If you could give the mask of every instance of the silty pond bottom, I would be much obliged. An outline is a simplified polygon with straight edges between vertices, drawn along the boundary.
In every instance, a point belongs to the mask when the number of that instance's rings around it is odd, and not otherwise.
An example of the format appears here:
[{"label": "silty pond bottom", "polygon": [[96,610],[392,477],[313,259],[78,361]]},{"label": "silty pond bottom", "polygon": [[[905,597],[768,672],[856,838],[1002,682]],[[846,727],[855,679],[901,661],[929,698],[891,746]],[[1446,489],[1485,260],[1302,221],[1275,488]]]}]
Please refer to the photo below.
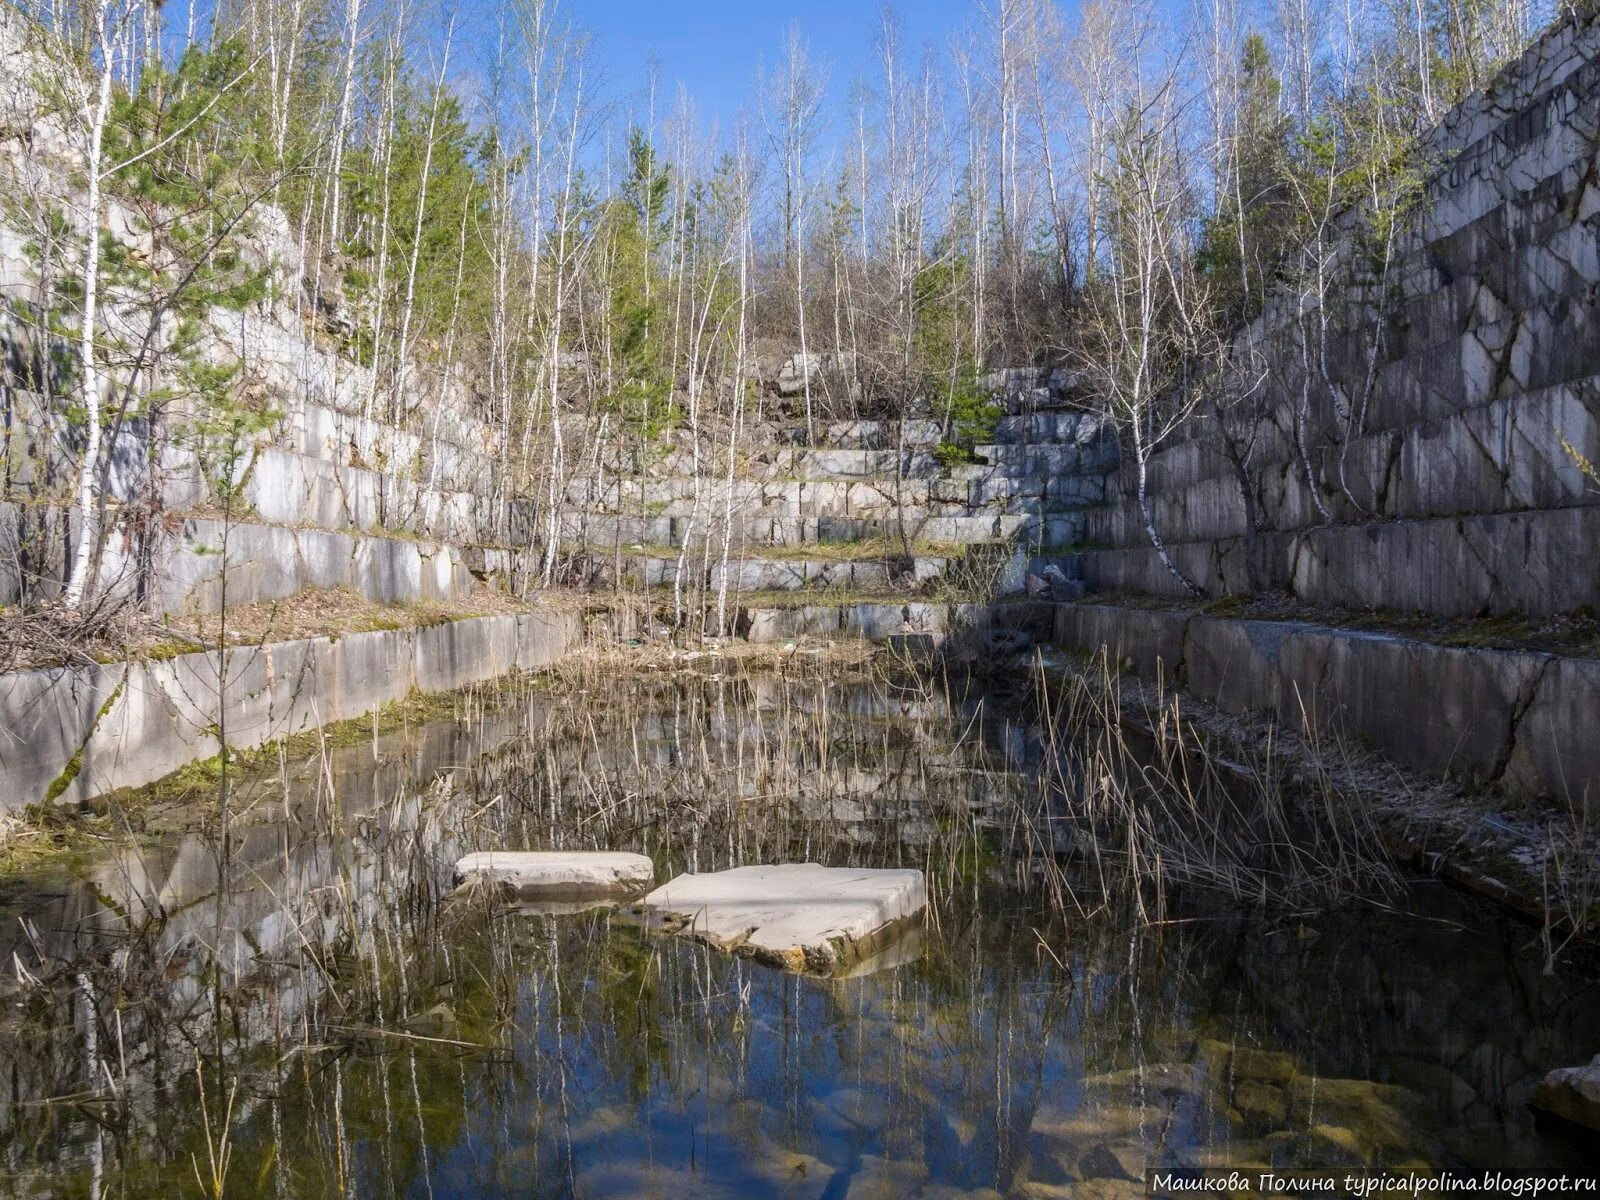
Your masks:
[{"label": "silty pond bottom", "polygon": [[[1482,1167],[1548,1170],[1582,1163],[1583,1147],[1535,1127],[1526,1105],[1545,1069],[1586,1060],[1600,1044],[1600,989],[1587,965],[1549,962],[1539,932],[1430,880],[1314,911],[1176,893],[1158,910],[1086,880],[1063,900],[1036,835],[1040,763],[1054,752],[1034,715],[999,696],[865,671],[832,677],[710,671],[539,688],[378,738],[256,764],[232,787],[227,845],[212,822],[107,854],[71,874],[13,881],[2,927],[0,1196],[605,1197],[1136,1196],[1146,1165]],[[933,900],[926,924],[841,978],[790,976],[674,938],[648,938],[616,908],[506,906],[482,896],[447,900],[456,856],[487,847],[639,849],[669,873],[775,860],[924,868]]]}]

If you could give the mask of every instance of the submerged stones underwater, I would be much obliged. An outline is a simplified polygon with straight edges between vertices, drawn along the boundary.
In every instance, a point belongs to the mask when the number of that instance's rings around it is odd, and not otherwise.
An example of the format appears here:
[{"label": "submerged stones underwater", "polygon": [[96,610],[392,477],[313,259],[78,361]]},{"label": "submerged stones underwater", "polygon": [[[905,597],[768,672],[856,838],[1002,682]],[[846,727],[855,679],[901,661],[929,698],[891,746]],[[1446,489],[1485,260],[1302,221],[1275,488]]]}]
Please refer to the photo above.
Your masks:
[{"label": "submerged stones underwater", "polygon": [[[1527,1106],[1548,1067],[1586,1061],[1600,1041],[1600,989],[1591,966],[1549,956],[1537,930],[1428,879],[1377,905],[1356,898],[1315,911],[1169,887],[1163,899],[1105,886],[1106,863],[1069,866],[1070,897],[1056,893],[1031,817],[1050,754],[1035,715],[987,691],[874,673],[809,677],[715,672],[536,689],[489,710],[280,765],[240,782],[228,852],[209,826],[115,851],[66,878],[32,880],[4,921],[0,1056],[9,1068],[0,1106],[0,1197],[75,1195],[167,1196],[192,1189],[226,1138],[226,1196],[485,1196],[1136,1197],[1149,1167],[1443,1167],[1541,1170],[1583,1164],[1584,1146],[1536,1124]],[[522,848],[645,855],[672,888],[766,862],[812,863],[895,882],[893,905],[928,904],[913,931],[829,976],[793,974],[688,937],[652,936],[622,902],[507,903],[491,890],[448,899],[466,854]]]}]

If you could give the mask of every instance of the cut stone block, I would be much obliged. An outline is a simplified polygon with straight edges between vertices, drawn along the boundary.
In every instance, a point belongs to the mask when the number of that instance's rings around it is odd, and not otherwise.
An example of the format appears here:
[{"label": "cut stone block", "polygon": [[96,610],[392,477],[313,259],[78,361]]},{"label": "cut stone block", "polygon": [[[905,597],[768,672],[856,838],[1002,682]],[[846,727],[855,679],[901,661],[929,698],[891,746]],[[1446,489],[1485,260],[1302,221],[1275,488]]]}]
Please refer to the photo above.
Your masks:
[{"label": "cut stone block", "polygon": [[921,870],[833,868],[807,863],[740,867],[721,872],[682,875],[644,897],[639,906],[651,930],[690,937],[714,947],[784,969],[831,974],[873,955],[910,927],[926,907],[926,888]]},{"label": "cut stone block", "polygon": [[650,885],[654,876],[654,865],[648,856],[624,852],[590,851],[483,851],[466,855],[454,865],[457,884],[480,880],[503,887],[523,899],[574,900],[632,896]]},{"label": "cut stone block", "polygon": [[1586,1066],[1555,1069],[1549,1072],[1540,1084],[1533,1102],[1535,1108],[1600,1134],[1600,1054]]}]

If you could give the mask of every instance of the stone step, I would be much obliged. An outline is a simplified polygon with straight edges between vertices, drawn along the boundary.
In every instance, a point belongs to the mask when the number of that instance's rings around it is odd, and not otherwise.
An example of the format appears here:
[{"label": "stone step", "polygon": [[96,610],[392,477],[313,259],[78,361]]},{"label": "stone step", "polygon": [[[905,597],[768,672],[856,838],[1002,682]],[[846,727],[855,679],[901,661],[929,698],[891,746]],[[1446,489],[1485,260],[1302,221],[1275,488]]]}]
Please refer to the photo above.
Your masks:
[{"label": "stone step", "polygon": [[697,511],[707,520],[720,516],[731,503],[735,512],[748,516],[799,517],[880,517],[901,506],[927,507],[934,498],[965,503],[965,487],[938,480],[813,481],[783,480],[773,481],[706,479],[678,476],[656,479],[573,480],[566,491],[569,503],[601,511],[643,512],[647,515],[689,516]]},{"label": "stone step", "polygon": [[[1119,455],[1116,441],[1103,425],[1082,443],[987,443],[973,447],[974,462],[947,468],[931,454],[849,450],[798,450],[773,446],[751,451],[736,461],[736,481],[816,483],[861,482],[892,489],[897,475],[903,479],[934,479],[941,476],[963,482],[998,476],[1016,477],[1068,473],[1102,473],[1116,468]],[[619,481],[680,481],[677,490],[681,495],[694,477],[694,456],[684,451],[649,458],[622,452],[603,457],[601,464],[606,473],[598,485],[602,489]],[[703,478],[712,482],[725,480],[725,459],[702,459]]]},{"label": "stone step", "polygon": [[[830,422],[823,433],[824,444],[829,447],[852,449],[894,449],[929,450],[942,440],[942,425],[937,421],[924,418],[909,418],[903,422],[880,419]],[[804,425],[796,427],[799,440],[804,440]]]},{"label": "stone step", "polygon": [[[537,568],[537,557],[504,548],[458,546],[422,540],[266,524],[188,517],[153,540],[113,531],[100,567],[99,586],[113,595],[139,595],[155,614],[210,613],[229,607],[284,600],[307,591],[347,588],[379,604],[460,600],[486,585],[512,588]],[[66,511],[0,503],[0,564],[0,604],[58,596],[67,570]],[[26,577],[12,565],[27,562]]]},{"label": "stone step", "polygon": [[[1576,501],[1582,490],[1571,460],[1560,447],[1561,436],[1594,462],[1600,446],[1595,422],[1600,418],[1600,375],[1591,375],[1527,393],[1517,393],[1442,417],[1428,418],[1357,439],[1345,456],[1344,474],[1365,507],[1402,516],[1440,515],[1451,512],[1487,511],[1497,506],[1487,498],[1502,494],[1501,507],[1549,507]],[[1151,496],[1177,493],[1208,482],[1234,486],[1235,472],[1216,444],[1196,441],[1179,443],[1151,457],[1147,487]],[[1299,480],[1302,475],[1292,430],[1279,425],[1275,417],[1257,426],[1251,476]],[[1320,438],[1324,479],[1338,479],[1338,450]],[[1435,462],[1431,443],[1442,440],[1443,457]],[[1119,482],[1124,494],[1132,491],[1132,478],[1126,474]]]},{"label": "stone step", "polygon": [[[1384,367],[1373,391],[1364,426],[1372,434],[1386,430],[1404,430],[1515,397],[1520,392],[1534,392],[1589,380],[1600,357],[1600,335],[1579,316],[1594,303],[1594,286],[1588,284],[1585,296],[1562,298],[1552,306],[1531,306],[1527,314],[1476,323],[1469,333],[1460,333],[1467,319],[1455,313],[1444,323],[1451,332]],[[1249,414],[1251,455],[1254,462],[1287,462],[1298,458],[1295,433],[1299,375],[1291,362],[1271,381],[1276,393],[1290,398]],[[1149,491],[1157,493],[1229,473],[1232,468],[1217,447],[1191,440],[1167,446],[1149,459]],[[1310,443],[1343,438],[1320,378],[1311,393],[1319,399],[1312,412]],[[1583,234],[1595,254],[1600,254],[1600,231]],[[1353,379],[1365,375],[1365,360],[1357,360]]]},{"label": "stone step", "polygon": [[1022,478],[990,477],[967,482],[967,496],[959,502],[974,508],[1000,505],[1008,512],[1034,512],[1044,508],[1082,508],[1103,504],[1114,492],[1111,486],[1112,476],[1106,474],[1064,475]]},{"label": "stone step", "polygon": [[832,975],[884,948],[881,941],[920,917],[927,901],[922,871],[832,868],[806,863],[741,867],[714,873],[681,875],[645,896],[640,906],[652,931],[686,936],[719,949],[784,969]]},{"label": "stone step", "polygon": [[1258,709],[1298,727],[1309,718],[1336,737],[1353,737],[1413,771],[1478,779],[1532,799],[1555,800],[1600,818],[1600,757],[1593,753],[1591,732],[1600,720],[1600,661],[1541,653],[1439,645],[1368,629],[1331,627],[1303,622],[1242,619],[1147,607],[1071,604],[1057,609],[1055,644],[1078,655],[1107,654],[1113,664],[1126,664],[1145,678],[1182,679],[1186,691],[1233,714]]},{"label": "stone step", "polygon": [[[1584,69],[1600,55],[1600,27],[1592,20],[1558,21],[1541,33],[1496,79],[1491,89],[1472,93],[1450,109],[1435,126],[1421,136],[1422,147],[1429,153],[1422,161],[1448,163],[1454,155],[1464,168],[1477,165],[1470,160],[1478,154],[1488,158],[1496,146],[1496,135],[1503,133],[1508,113],[1515,114],[1535,99],[1586,89],[1594,71]],[[1546,122],[1526,122],[1525,135],[1544,135],[1547,131]]]},{"label": "stone step", "polygon": [[[903,509],[905,533],[917,541],[964,545],[1006,540],[1051,546],[1076,546],[1085,540],[1086,509],[1055,510],[1042,506],[1028,511],[974,515],[935,515],[927,509]],[[721,516],[708,520],[704,515],[692,526],[686,516],[634,516],[603,512],[568,511],[561,514],[561,539],[597,546],[681,546],[686,537],[694,544],[722,537]],[[786,546],[859,541],[871,537],[901,537],[901,522],[894,514],[881,518],[736,518],[731,536],[736,544]],[[543,525],[522,530],[529,541],[543,539]]]},{"label": "stone step", "polygon": [[[1379,518],[1407,519],[1552,508],[1600,503],[1600,495],[1562,446],[1562,439],[1591,461],[1600,461],[1600,375],[1358,440],[1344,454],[1343,475],[1360,508],[1338,493],[1324,499],[1337,522]],[[1164,538],[1187,541],[1243,535],[1247,530],[1237,479],[1230,470],[1182,487],[1153,488],[1150,499],[1157,527]],[[1297,460],[1274,463],[1266,460],[1252,468],[1259,524],[1266,529],[1291,530],[1322,523]],[[1146,537],[1135,500],[1130,497],[1087,516],[1087,540],[1107,546],[1141,545]],[[1339,450],[1326,446],[1315,458],[1322,479],[1332,482],[1340,478]]]},{"label": "stone step", "polygon": [[972,449],[976,461],[951,468],[948,473],[950,478],[962,481],[971,481],[997,477],[1022,478],[1067,474],[1103,474],[1117,468],[1120,454],[1115,439],[1105,438],[1083,446],[1067,444],[1053,445],[980,444]]},{"label": "stone step", "polygon": [[[210,362],[247,362],[251,379],[290,413],[309,404],[358,417],[367,413],[373,392],[371,370],[307,339],[303,326],[289,327],[277,316],[254,307],[238,311],[214,309],[208,318],[199,352]],[[416,411],[415,421],[434,439],[451,443],[468,453],[492,457],[498,445],[497,429],[471,414],[469,397],[459,378],[442,380],[432,372],[416,371],[407,380],[406,408]]]},{"label": "stone step", "polygon": [[[1512,309],[1479,293],[1467,315],[1446,313],[1438,331],[1424,326],[1414,333],[1387,341],[1377,360],[1377,373],[1367,405],[1368,429],[1383,429],[1476,406],[1514,389],[1531,390],[1590,374],[1600,360],[1600,324],[1592,320],[1596,282],[1579,282],[1574,293],[1549,297],[1545,302]],[[1351,339],[1329,345],[1329,369],[1336,379],[1361,381],[1369,369],[1368,353],[1363,340]],[[1299,353],[1287,342],[1267,350],[1279,363],[1271,385],[1280,394],[1297,398],[1302,374],[1297,367]],[[1332,414],[1326,385],[1318,372],[1312,378],[1315,412]],[[1404,321],[1403,313],[1391,318],[1397,323]]]},{"label": "stone step", "polygon": [[[697,545],[709,538],[717,542],[722,536],[721,513],[709,520],[705,515],[691,527],[688,517],[619,515],[612,513],[568,511],[561,515],[560,528],[563,540],[584,542],[594,546],[681,546],[686,538]],[[818,543],[855,542],[870,538],[900,538],[900,522],[893,515],[881,518],[788,517],[770,518],[735,518],[730,537],[740,546],[790,546]],[[906,534],[920,541],[964,545],[1009,539],[1022,534],[1033,519],[1025,514],[1000,514],[980,516],[932,516],[924,510],[905,510]]]},{"label": "stone step", "polygon": [[493,494],[497,444],[488,440],[469,449],[436,435],[433,430],[403,430],[381,422],[314,403],[306,403],[287,410],[274,435],[280,448],[337,464],[390,472],[447,490],[472,492],[486,496]]},{"label": "stone step", "polygon": [[[909,600],[891,602],[844,600],[830,603],[826,594],[814,598],[808,593],[793,593],[794,603],[779,605],[765,601],[739,608],[733,633],[749,641],[765,643],[786,641],[803,637],[914,644],[918,639],[936,647],[953,634],[984,631],[989,628],[1023,629],[1040,642],[1048,642],[1053,632],[1054,606],[1047,602],[937,602]],[[904,698],[852,694],[848,702],[853,716],[899,717],[904,715]],[[873,704],[872,710],[861,711],[860,704]]]},{"label": "stone step", "polygon": [[[1519,391],[1531,391],[1590,376],[1600,362],[1600,322],[1593,319],[1592,287],[1579,298],[1567,297],[1478,324],[1379,365],[1365,408],[1365,428],[1369,433],[1394,428],[1476,407]],[[1264,404],[1253,408],[1247,420],[1265,419],[1280,429],[1293,429],[1302,377],[1296,350],[1277,358]],[[1313,422],[1319,436],[1339,433],[1339,419],[1319,372],[1310,380]],[[1368,361],[1360,354],[1350,357],[1329,356],[1330,371],[1335,379],[1361,382],[1366,376]],[[1292,444],[1286,449],[1276,445],[1259,450],[1272,456],[1290,457]]]},{"label": "stone step", "polygon": [[[336,531],[400,531],[455,544],[474,544],[497,539],[499,504],[479,493],[437,489],[395,474],[335,463],[273,446],[261,447],[239,466],[237,484],[247,516],[268,524],[297,525]],[[163,465],[164,504],[169,510],[182,511],[211,503],[208,483],[192,458],[178,458]]]},{"label": "stone step", "polygon": [[[745,451],[735,459],[736,478],[748,480],[841,481],[905,478],[932,478],[944,469],[934,454],[920,451],[901,453],[895,450],[813,449],[764,445]],[[619,449],[602,455],[599,464],[610,473],[627,478],[656,478],[693,477],[695,459],[691,451],[675,450],[665,454],[647,455]],[[726,466],[725,451],[713,451],[701,459],[701,470],[709,477],[725,478]]]},{"label": "stone step", "polygon": [[652,859],[638,853],[598,851],[517,851],[495,850],[472,852],[456,860],[453,877],[459,887],[483,886],[502,890],[519,899],[562,899],[579,900],[633,897],[649,888],[655,875]]},{"label": "stone step", "polygon": [[[1599,280],[1595,242],[1598,215],[1590,210],[1574,222],[1573,213],[1583,205],[1586,180],[1570,166],[1532,188],[1514,196],[1466,226],[1404,251],[1381,282],[1337,284],[1328,300],[1330,345],[1339,345],[1354,332],[1369,329],[1375,306],[1393,312],[1385,326],[1386,338],[1404,350],[1430,344],[1501,312],[1549,305],[1579,295]],[[1270,339],[1281,338],[1294,320],[1292,297],[1284,295],[1262,325]]]},{"label": "stone step", "polygon": [[816,424],[813,437],[801,421],[765,422],[749,430],[752,438],[786,446],[859,450],[891,450],[902,447],[909,450],[930,450],[942,440],[942,425],[937,421],[924,418],[910,418],[903,422],[885,419],[845,420]]},{"label": "stone step", "polygon": [[[1517,613],[1536,616],[1569,614],[1583,608],[1600,609],[1600,572],[1593,568],[1595,546],[1600,544],[1600,505],[1510,513],[1327,526],[1242,538],[1169,543],[1168,550],[1182,569],[1214,595],[1280,591],[1313,605],[1350,609],[1371,609],[1452,617]],[[1179,598],[1185,592],[1150,546],[1086,550],[1074,556],[1074,572],[1095,591],[1126,591]],[[1551,564],[1572,564],[1572,570],[1552,570]]]},{"label": "stone step", "polygon": [[0,675],[0,725],[10,732],[1,809],[44,801],[75,805],[112,790],[149,784],[192,761],[210,759],[221,753],[218,731],[225,728],[230,748],[243,750],[373,712],[415,693],[455,690],[514,672],[545,668],[583,643],[584,622],[577,612],[549,611],[448,621],[439,624],[254,645],[140,661],[76,664]]},{"label": "stone step", "polygon": [[[1496,402],[1592,379],[1600,362],[1600,322],[1592,319],[1591,306],[1565,303],[1492,323],[1386,366],[1377,378],[1367,407],[1365,428],[1368,435],[1414,427],[1476,410]],[[1179,442],[1151,456],[1148,485],[1153,493],[1232,470],[1219,448],[1208,449],[1199,442]],[[1295,424],[1298,399],[1290,397],[1239,418],[1252,421],[1251,458],[1256,463],[1286,462],[1298,458]],[[1309,442],[1337,443],[1343,432],[1321,381],[1316,381],[1312,394],[1316,399]],[[1289,367],[1273,378],[1275,394],[1297,398],[1299,373]],[[1352,366],[1356,379],[1363,377],[1365,364]]]},{"label": "stone step", "polygon": [[1104,419],[1075,409],[1051,408],[1028,413],[1001,417],[995,426],[995,442],[1009,445],[1060,444],[1065,445],[1084,445],[1098,440],[1104,427]]},{"label": "stone step", "polygon": [[681,563],[677,558],[643,555],[623,555],[621,581],[614,577],[616,561],[613,555],[599,554],[588,556],[576,568],[588,581],[654,589],[678,586],[715,591],[725,586],[733,592],[779,592],[803,590],[845,590],[874,593],[913,591],[944,573],[951,564],[962,560],[930,555],[914,557],[910,569],[884,558],[848,560],[731,556],[726,566],[715,557],[708,563],[703,555],[690,554]]},{"label": "stone step", "polygon": [[[1398,248],[1398,265],[1386,282],[1409,298],[1427,294],[1451,279],[1472,273],[1472,261],[1491,263],[1499,256],[1509,257],[1521,245],[1538,242],[1549,225],[1544,218],[1562,212],[1588,218],[1595,208],[1589,177],[1592,155],[1591,132],[1600,121],[1600,95],[1583,83],[1581,71],[1573,81],[1551,88],[1548,94],[1562,113],[1561,119],[1527,123],[1519,129],[1515,146],[1505,142],[1503,127],[1495,130],[1459,152],[1454,161],[1440,157],[1441,169],[1428,183],[1426,200],[1419,208],[1412,229],[1403,233]],[[1294,299],[1284,294],[1270,302],[1265,324],[1270,328],[1293,319]],[[1354,222],[1346,218],[1340,225],[1347,230]],[[1497,120],[1504,125],[1504,109]]]},{"label": "stone step", "polygon": [[[239,519],[344,531],[398,530],[437,540],[471,544],[495,539],[499,506],[485,491],[463,491],[430,485],[426,474],[414,476],[410,464],[396,464],[393,470],[377,470],[271,443],[247,452],[237,464],[234,482],[242,501]],[[154,446],[148,422],[138,419],[126,422],[107,439],[107,497],[128,507],[146,504],[152,476],[166,511],[180,513],[217,505],[214,484],[190,445],[158,431]],[[52,495],[67,503],[70,457],[51,453],[60,443],[61,419],[32,394],[17,389],[7,396],[13,449],[29,446],[29,453],[16,453],[7,463],[9,487],[47,501]]]}]

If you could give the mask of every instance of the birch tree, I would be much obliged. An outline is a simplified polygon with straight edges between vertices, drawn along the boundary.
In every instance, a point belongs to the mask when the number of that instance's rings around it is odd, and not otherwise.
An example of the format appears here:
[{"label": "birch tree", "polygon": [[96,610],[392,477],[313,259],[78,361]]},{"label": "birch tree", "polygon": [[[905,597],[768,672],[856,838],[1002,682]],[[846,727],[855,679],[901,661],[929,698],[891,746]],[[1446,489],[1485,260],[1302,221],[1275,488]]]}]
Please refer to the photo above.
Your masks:
[{"label": "birch tree", "polygon": [[1106,172],[1097,183],[1108,251],[1101,273],[1087,293],[1086,336],[1080,359],[1106,415],[1116,424],[1132,457],[1137,505],[1146,535],[1163,565],[1191,595],[1205,595],[1204,588],[1178,564],[1159,533],[1148,491],[1148,467],[1153,454],[1193,417],[1202,399],[1196,389],[1186,386],[1184,367],[1193,348],[1187,335],[1195,325],[1192,314],[1206,305],[1188,250],[1192,197],[1184,171],[1176,121],[1174,87],[1170,79],[1149,95],[1136,89],[1108,131]]},{"label": "birch tree", "polygon": [[811,359],[807,329],[806,261],[810,191],[810,160],[816,138],[826,75],[813,63],[797,26],[792,25],[787,33],[782,58],[766,85],[763,112],[769,146],[781,165],[780,178],[784,249],[783,260],[791,276],[802,371],[803,402],[808,438],[814,437]]},{"label": "birch tree", "polygon": [[136,5],[114,0],[96,0],[89,11],[92,80],[74,86],[79,93],[76,112],[78,131],[85,141],[83,218],[85,241],[80,279],[83,298],[78,341],[80,399],[85,421],[85,443],[79,469],[77,496],[80,529],[63,600],[67,609],[79,609],[93,588],[99,537],[98,518],[102,444],[102,409],[105,380],[99,361],[96,340],[100,296],[103,187],[109,169],[103,149],[113,94],[113,70],[131,35]]}]

